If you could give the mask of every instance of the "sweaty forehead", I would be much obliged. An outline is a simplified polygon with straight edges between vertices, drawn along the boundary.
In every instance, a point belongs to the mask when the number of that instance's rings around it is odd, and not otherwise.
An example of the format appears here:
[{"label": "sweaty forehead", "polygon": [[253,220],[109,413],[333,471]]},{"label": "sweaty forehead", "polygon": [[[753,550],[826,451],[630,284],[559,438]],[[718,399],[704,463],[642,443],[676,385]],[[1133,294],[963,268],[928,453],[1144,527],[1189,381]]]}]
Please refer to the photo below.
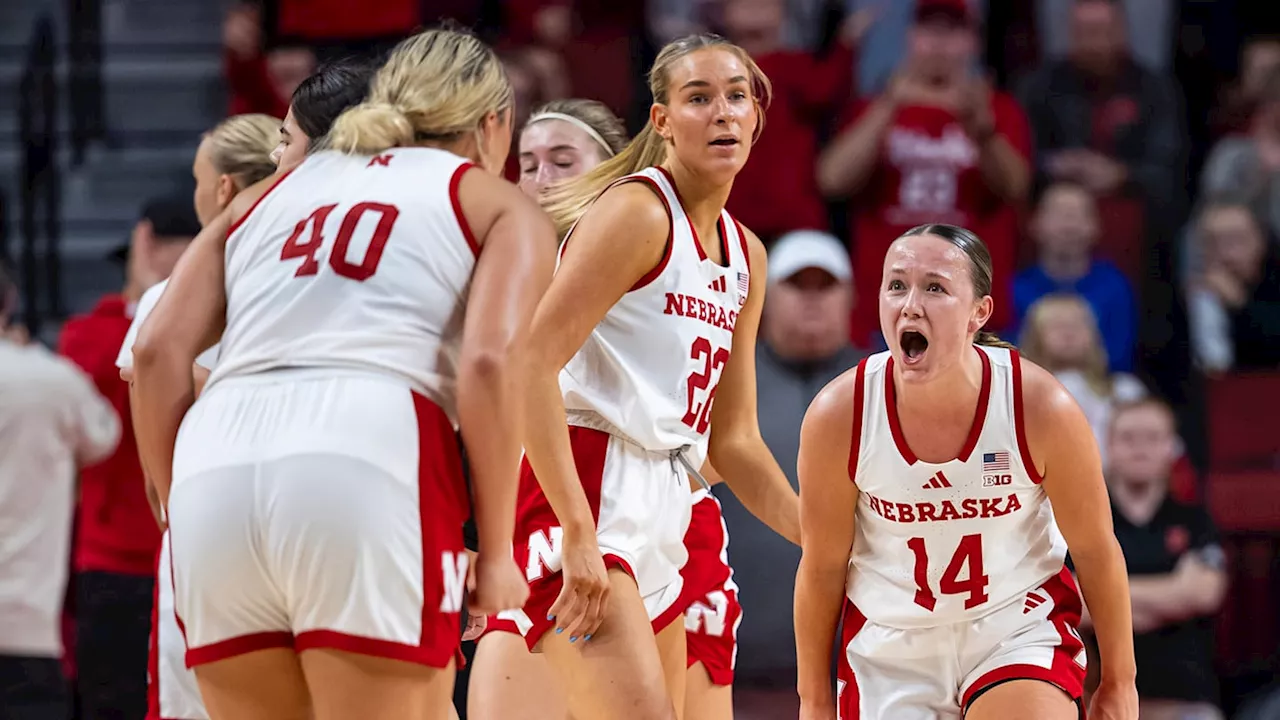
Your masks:
[{"label": "sweaty forehead", "polygon": [[886,272],[893,271],[916,272],[930,272],[954,277],[967,267],[967,259],[962,251],[946,240],[932,235],[902,237],[892,244],[886,256],[885,267]]},{"label": "sweaty forehead", "polygon": [[556,119],[547,119],[528,125],[520,134],[519,152],[549,151],[553,149],[572,149],[581,152],[586,150],[594,141],[589,138],[585,132],[565,121]]},{"label": "sweaty forehead", "polygon": [[690,82],[725,83],[736,77],[748,77],[747,69],[740,59],[732,52],[722,48],[711,47],[697,50],[680,58],[673,63],[670,80],[674,90],[678,89]]}]

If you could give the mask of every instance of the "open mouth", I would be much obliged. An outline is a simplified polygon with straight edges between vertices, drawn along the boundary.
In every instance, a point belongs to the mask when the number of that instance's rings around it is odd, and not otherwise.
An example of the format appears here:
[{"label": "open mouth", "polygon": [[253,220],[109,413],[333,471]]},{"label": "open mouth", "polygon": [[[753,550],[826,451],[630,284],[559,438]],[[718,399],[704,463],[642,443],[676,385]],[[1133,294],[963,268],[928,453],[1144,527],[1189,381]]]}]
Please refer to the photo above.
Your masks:
[{"label": "open mouth", "polygon": [[738,144],[737,140],[733,138],[721,138],[712,141],[708,144],[715,146],[733,146]]},{"label": "open mouth", "polygon": [[926,351],[929,343],[926,337],[919,332],[910,330],[902,333],[900,340],[900,346],[907,362],[914,362],[922,358]]}]

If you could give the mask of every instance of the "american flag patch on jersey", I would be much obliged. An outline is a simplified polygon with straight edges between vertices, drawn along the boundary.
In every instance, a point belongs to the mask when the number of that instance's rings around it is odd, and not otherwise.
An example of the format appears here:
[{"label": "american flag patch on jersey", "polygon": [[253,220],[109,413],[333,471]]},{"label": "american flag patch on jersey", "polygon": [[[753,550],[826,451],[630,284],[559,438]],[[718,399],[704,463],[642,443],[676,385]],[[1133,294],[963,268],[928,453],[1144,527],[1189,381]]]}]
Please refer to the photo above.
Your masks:
[{"label": "american flag patch on jersey", "polygon": [[1000,452],[989,452],[983,454],[983,473],[996,472],[1006,472],[1010,470],[1010,454],[1005,450]]},{"label": "american flag patch on jersey", "polygon": [[748,294],[750,285],[749,274],[744,272],[737,272],[737,288],[740,293],[744,295]]}]

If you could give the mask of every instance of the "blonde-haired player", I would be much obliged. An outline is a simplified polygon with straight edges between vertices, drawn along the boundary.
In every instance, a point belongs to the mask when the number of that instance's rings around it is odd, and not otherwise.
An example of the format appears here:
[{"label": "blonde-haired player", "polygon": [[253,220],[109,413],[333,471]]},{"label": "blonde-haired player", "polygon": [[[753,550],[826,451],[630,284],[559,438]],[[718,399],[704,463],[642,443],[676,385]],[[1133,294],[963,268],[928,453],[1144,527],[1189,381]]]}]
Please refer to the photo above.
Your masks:
[{"label": "blonde-haired player", "polygon": [[[193,162],[192,173],[196,183],[194,201],[197,217],[204,226],[230,204],[236,193],[272,174],[276,169],[269,156],[276,144],[279,120],[266,115],[248,114],[227,118],[205,134]],[[148,669],[148,708],[146,720],[207,720],[208,716],[194,676],[185,665],[185,648],[175,616],[168,530],[162,536],[157,562]],[[132,375],[133,360],[132,349],[138,330],[156,304],[168,281],[163,281],[145,291],[141,297],[116,361],[123,378],[129,380]],[[216,348],[211,348],[195,360],[194,370],[197,389],[206,379],[216,360]],[[164,525],[153,484],[147,481],[146,489],[158,521]]]},{"label": "blonde-haired player", "polygon": [[[472,603],[482,613],[520,605],[528,590],[510,555],[514,489],[520,451],[521,357],[531,314],[553,268],[553,233],[538,207],[497,176],[510,147],[512,92],[493,50],[466,33],[433,29],[402,42],[375,76],[367,100],[338,117],[324,149],[293,170],[244,192],[188,251],[134,348],[140,447],[170,513],[177,608],[202,694],[213,718],[449,718],[450,697],[467,565],[461,528],[468,506],[454,429],[459,424],[471,461],[480,542]],[[221,333],[219,361],[199,403],[191,408],[190,362]]]},{"label": "blonde-haired player", "polygon": [[744,51],[718,37],[702,35],[679,39],[661,50],[650,73],[651,121],[625,149],[578,178],[549,188],[545,205],[565,239],[557,273],[536,314],[527,361],[530,394],[525,417],[526,467],[521,482],[515,553],[531,584],[531,597],[515,618],[529,648],[544,653],[565,687],[572,715],[578,718],[626,717],[639,720],[675,717],[683,702],[686,668],[684,627],[667,613],[680,598],[690,504],[687,478],[708,459],[726,478],[753,478],[743,501],[787,537],[798,538],[797,498],[761,439],[756,418],[754,348],[763,284],[750,280],[767,262],[762,244],[724,211],[724,202],[760,128],[769,81]]}]

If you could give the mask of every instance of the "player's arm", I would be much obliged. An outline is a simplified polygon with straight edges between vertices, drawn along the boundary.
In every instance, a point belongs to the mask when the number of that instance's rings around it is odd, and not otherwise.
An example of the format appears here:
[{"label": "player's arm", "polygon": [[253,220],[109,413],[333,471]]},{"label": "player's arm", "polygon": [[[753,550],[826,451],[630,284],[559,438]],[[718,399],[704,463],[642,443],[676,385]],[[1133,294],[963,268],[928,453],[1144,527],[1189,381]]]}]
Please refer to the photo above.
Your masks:
[{"label": "player's arm", "polygon": [[[558,627],[565,629],[578,617],[583,621],[571,632],[592,635],[602,616],[608,585],[596,538],[595,521],[576,469],[558,375],[608,312],[640,279],[661,261],[670,235],[671,222],[660,199],[641,182],[628,182],[607,190],[588,211],[569,238],[550,288],[536,309],[526,365],[528,371],[524,435],[526,456],[563,530],[562,562],[566,587],[553,609]],[[582,575],[581,594],[576,588]]]},{"label": "player's arm", "polygon": [[510,558],[521,451],[522,388],[523,384],[522,362],[534,309],[549,283],[554,269],[555,236],[553,227],[540,208],[510,184],[477,168],[464,173],[458,191],[462,212],[481,245],[469,293],[458,376],[458,414],[474,490],[474,515],[478,536],[478,551],[481,558]]},{"label": "player's arm", "polygon": [[758,423],[755,358],[757,334],[764,300],[767,270],[767,259],[764,246],[754,234],[744,228],[750,253],[751,281],[747,300],[738,317],[734,328],[732,352],[717,386],[711,412],[709,454],[711,462],[724,477],[736,496],[750,512],[792,543],[799,543],[799,501],[795,492],[763,440]]},{"label": "player's arm", "polygon": [[244,215],[277,178],[273,176],[250,187],[235,198],[227,209],[205,227],[180,258],[165,290],[139,331],[133,350],[133,411],[136,439],[143,468],[149,473],[162,505],[166,505],[172,474],[173,454],[179,425],[196,397],[192,369],[197,355],[219,341],[225,325],[224,253],[226,237],[234,221]]},{"label": "player's arm", "polygon": [[851,370],[835,380],[820,392],[807,411],[802,425],[798,461],[800,491],[801,558],[795,582],[794,620],[797,649],[798,693],[804,709],[834,716],[834,700],[830,679],[830,660],[845,595],[845,585],[854,536],[858,490],[848,470],[854,412],[852,383],[857,374]]},{"label": "player's arm", "polygon": [[1128,578],[1124,557],[1113,531],[1112,516],[1098,449],[1089,423],[1071,396],[1050,374],[1030,362],[1022,361],[1026,432],[1032,457],[1040,467],[1044,488],[1052,505],[1057,523],[1067,543],[1098,640],[1103,684],[1132,687],[1136,676]]}]

